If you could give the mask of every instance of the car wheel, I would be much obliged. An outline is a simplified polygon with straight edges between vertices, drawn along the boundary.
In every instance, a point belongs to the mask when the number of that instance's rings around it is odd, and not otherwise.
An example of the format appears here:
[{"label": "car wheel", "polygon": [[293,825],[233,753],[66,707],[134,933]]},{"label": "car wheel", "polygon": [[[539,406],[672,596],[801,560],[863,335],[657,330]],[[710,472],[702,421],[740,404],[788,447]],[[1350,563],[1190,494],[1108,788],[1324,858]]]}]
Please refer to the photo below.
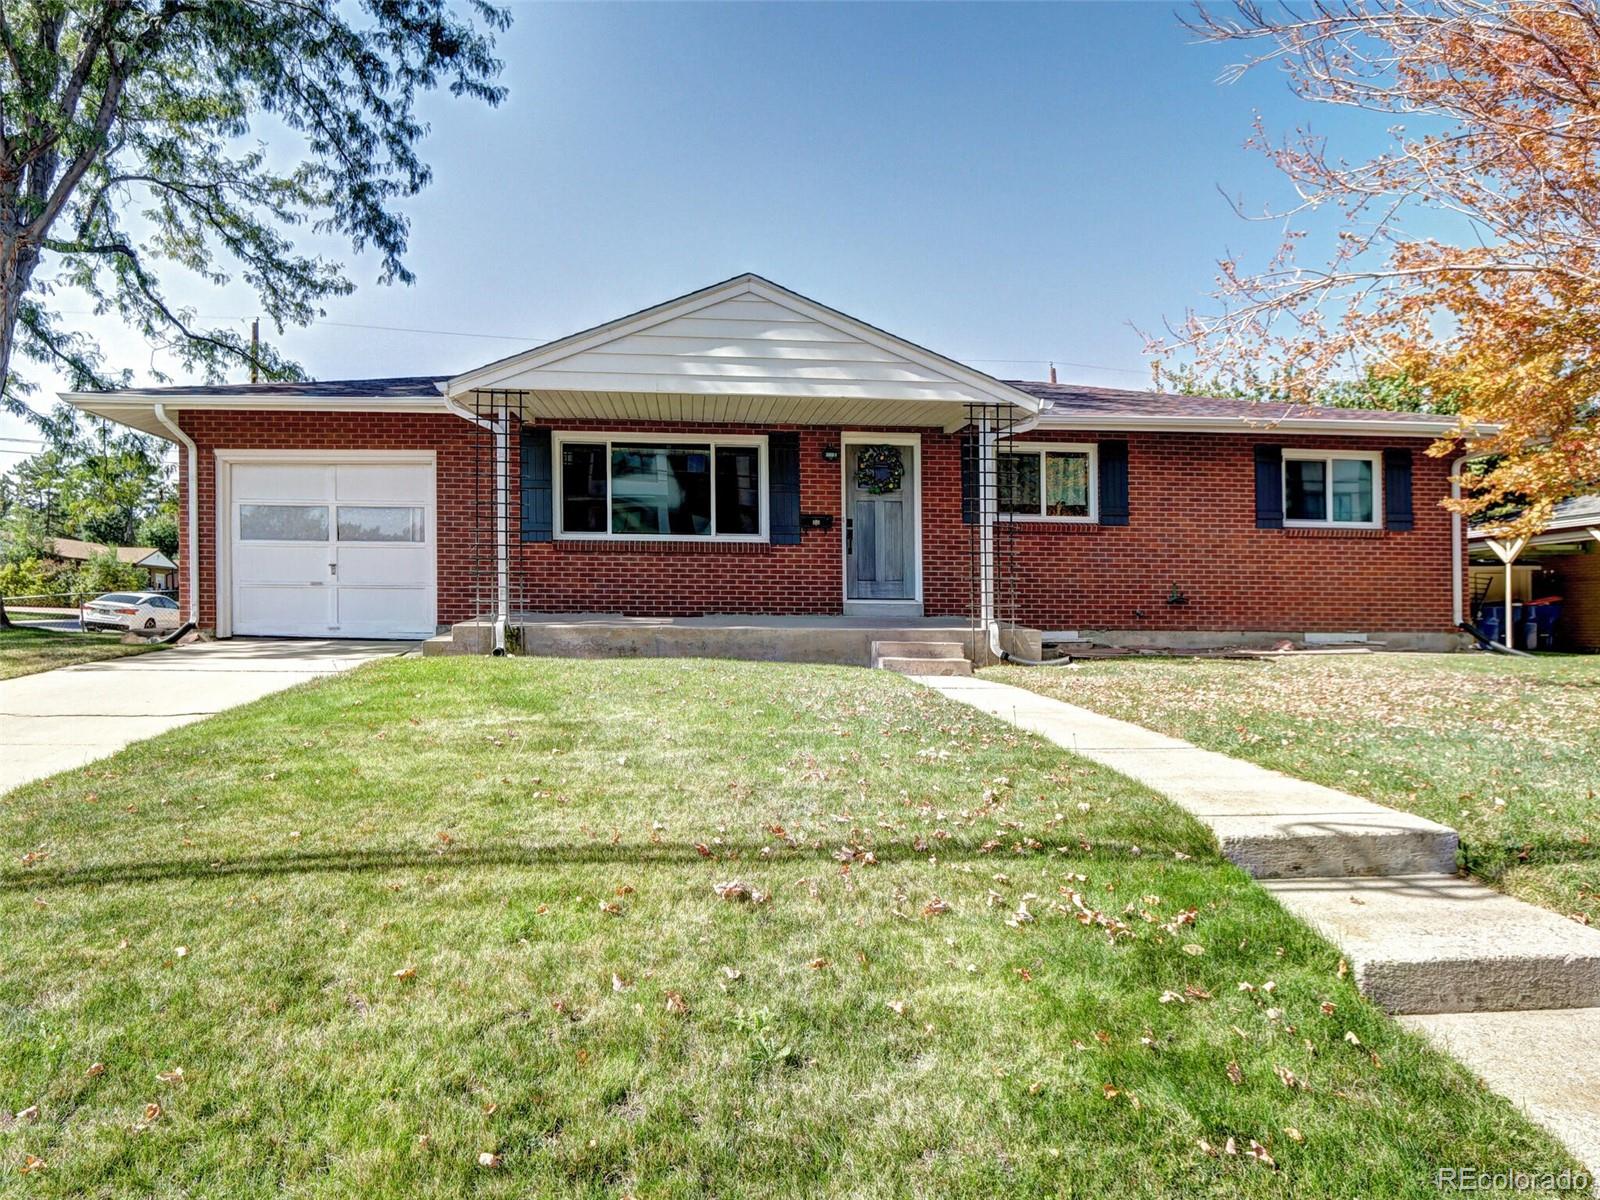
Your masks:
[{"label": "car wheel", "polygon": [[157,623],[155,617],[148,617],[144,624],[144,628],[147,630],[154,630]]}]

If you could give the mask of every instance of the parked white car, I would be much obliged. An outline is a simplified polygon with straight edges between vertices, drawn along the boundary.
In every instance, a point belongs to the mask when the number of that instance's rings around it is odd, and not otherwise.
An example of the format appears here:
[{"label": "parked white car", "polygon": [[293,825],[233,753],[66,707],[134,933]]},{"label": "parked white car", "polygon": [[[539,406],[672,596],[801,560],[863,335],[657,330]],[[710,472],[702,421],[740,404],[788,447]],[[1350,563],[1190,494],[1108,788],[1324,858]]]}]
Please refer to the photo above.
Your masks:
[{"label": "parked white car", "polygon": [[106,594],[84,604],[81,610],[81,624],[86,631],[115,630],[156,633],[177,628],[180,623],[179,605],[168,596],[152,592],[122,592]]}]

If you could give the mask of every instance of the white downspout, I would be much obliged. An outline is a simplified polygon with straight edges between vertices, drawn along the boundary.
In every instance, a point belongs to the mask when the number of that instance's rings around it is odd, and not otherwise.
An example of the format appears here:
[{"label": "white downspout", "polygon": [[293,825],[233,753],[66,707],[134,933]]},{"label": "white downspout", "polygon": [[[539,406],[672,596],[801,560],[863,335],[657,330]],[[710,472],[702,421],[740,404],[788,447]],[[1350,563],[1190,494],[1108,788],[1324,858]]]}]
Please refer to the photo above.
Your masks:
[{"label": "white downspout", "polygon": [[196,444],[166,412],[164,405],[154,404],[153,413],[157,421],[172,433],[173,437],[186,449],[187,464],[186,477],[187,516],[185,536],[189,586],[186,601],[189,622],[198,627],[200,616],[199,600],[200,590],[198,522],[198,453]]},{"label": "white downspout", "polygon": [[[1452,609],[1454,627],[1459,629],[1466,619],[1463,590],[1465,567],[1464,562],[1465,520],[1459,511],[1451,511],[1451,526]],[[1450,492],[1452,500],[1459,501],[1461,497],[1461,472],[1468,459],[1465,455],[1453,461],[1450,470]]]},{"label": "white downspout", "polygon": [[506,635],[509,622],[509,563],[507,471],[509,463],[509,424],[507,408],[503,401],[498,407],[499,415],[497,421],[482,417],[449,396],[443,396],[445,406],[455,415],[492,433],[494,437],[496,538],[496,609],[492,629],[492,654],[502,657],[506,652]]}]

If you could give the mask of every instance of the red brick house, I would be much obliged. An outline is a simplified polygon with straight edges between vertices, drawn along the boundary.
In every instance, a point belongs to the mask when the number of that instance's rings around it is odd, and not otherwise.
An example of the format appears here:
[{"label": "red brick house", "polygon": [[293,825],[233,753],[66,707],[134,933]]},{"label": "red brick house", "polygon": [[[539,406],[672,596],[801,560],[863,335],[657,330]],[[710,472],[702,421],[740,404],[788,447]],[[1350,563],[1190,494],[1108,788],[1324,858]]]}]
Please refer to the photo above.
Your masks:
[{"label": "red brick house", "polygon": [[68,395],[78,408],[180,442],[183,547],[180,586],[194,621],[217,634],[420,637],[471,619],[517,624],[520,614],[612,614],[619,618],[784,617],[1011,622],[1050,634],[1152,643],[1381,634],[1392,644],[1449,646],[1461,615],[1462,531],[1439,503],[1449,492],[1451,464],[1422,452],[1451,422],[1431,415],[1283,406],[994,378],[748,274],[453,377],[149,389]]}]

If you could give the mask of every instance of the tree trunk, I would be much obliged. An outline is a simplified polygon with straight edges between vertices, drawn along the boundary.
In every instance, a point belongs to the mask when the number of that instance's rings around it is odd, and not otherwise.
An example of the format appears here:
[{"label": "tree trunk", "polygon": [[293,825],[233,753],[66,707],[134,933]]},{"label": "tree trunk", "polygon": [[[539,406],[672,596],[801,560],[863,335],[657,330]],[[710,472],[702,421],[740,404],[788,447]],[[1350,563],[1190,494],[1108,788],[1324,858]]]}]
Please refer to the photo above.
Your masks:
[{"label": "tree trunk", "polygon": [[12,233],[0,233],[0,381],[9,397],[9,367],[13,352],[21,305],[31,283],[31,278],[39,262],[39,248],[34,244],[23,240]]}]

